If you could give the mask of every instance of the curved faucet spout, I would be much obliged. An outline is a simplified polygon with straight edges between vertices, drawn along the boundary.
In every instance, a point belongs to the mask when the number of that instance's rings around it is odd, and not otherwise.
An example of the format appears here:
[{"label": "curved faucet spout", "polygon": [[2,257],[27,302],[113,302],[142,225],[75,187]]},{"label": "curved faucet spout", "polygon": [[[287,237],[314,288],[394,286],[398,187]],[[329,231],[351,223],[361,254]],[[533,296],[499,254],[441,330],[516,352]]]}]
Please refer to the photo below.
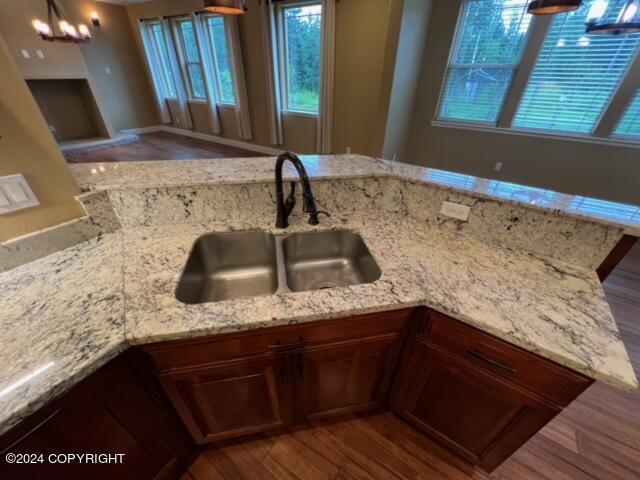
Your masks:
[{"label": "curved faucet spout", "polygon": [[311,187],[309,177],[303,164],[299,157],[290,152],[283,152],[277,159],[275,169],[276,197],[276,207],[277,211],[276,228],[288,228],[288,218],[295,205],[295,183],[292,181],[291,191],[285,203],[282,172],[285,161],[290,161],[295,168],[301,181],[302,185],[303,211],[309,214],[309,223],[316,226],[319,222],[318,217],[319,213]]}]

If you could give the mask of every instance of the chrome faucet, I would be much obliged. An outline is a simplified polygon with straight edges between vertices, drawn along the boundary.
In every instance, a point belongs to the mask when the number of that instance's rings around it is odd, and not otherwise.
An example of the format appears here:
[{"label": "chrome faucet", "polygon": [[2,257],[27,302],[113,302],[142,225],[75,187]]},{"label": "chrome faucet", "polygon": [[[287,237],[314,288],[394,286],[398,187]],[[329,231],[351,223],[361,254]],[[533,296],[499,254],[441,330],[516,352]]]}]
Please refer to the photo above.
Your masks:
[{"label": "chrome faucet", "polygon": [[310,181],[304,166],[300,159],[294,154],[290,152],[285,152],[277,157],[275,169],[276,195],[276,205],[277,211],[276,228],[286,228],[289,226],[288,219],[296,203],[295,194],[296,183],[291,181],[291,190],[286,200],[284,200],[282,171],[284,162],[288,159],[294,166],[302,183],[303,211],[309,214],[309,224],[314,225],[319,224],[318,214],[323,214],[330,216],[327,212],[319,211],[316,204],[311,187]]}]

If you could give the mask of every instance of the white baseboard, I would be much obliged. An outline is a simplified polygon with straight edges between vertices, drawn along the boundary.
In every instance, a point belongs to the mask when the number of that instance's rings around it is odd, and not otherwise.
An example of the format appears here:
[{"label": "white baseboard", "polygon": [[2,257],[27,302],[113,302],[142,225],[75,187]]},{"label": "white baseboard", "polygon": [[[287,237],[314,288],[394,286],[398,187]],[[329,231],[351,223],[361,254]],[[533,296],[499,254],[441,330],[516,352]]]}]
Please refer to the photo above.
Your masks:
[{"label": "white baseboard", "polygon": [[164,125],[159,125],[155,126],[123,130],[123,133],[140,134],[158,132],[165,132],[188,137],[243,149],[255,152],[271,155],[278,155],[284,151],[281,149],[254,144],[242,141],[224,138],[219,136],[181,129]]}]

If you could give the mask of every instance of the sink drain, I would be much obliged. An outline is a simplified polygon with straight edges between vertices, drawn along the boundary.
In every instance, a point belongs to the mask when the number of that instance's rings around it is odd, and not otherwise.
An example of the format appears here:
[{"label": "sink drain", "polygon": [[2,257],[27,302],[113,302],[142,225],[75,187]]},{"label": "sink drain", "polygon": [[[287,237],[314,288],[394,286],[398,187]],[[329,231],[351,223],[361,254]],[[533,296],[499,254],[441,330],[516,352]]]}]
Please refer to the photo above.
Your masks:
[{"label": "sink drain", "polygon": [[318,284],[316,287],[316,289],[325,289],[336,288],[337,286],[336,284],[329,282],[325,282]]}]

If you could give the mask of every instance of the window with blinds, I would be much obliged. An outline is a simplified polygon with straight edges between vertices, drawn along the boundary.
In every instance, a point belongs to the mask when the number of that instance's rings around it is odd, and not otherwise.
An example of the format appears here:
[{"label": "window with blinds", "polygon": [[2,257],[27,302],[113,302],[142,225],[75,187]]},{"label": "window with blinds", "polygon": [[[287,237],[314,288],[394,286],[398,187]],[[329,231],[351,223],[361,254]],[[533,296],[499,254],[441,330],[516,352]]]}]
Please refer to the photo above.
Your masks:
[{"label": "window with blinds", "polygon": [[618,124],[614,132],[614,135],[621,136],[640,137],[640,91],[638,91]]},{"label": "window with blinds", "polygon": [[[594,6],[598,9],[597,0],[586,0],[578,10],[555,17],[546,38],[513,121],[513,127],[520,128],[587,134],[593,132],[636,52],[640,39],[639,35],[589,35],[585,33],[585,25]],[[615,20],[626,2],[610,2],[605,14],[607,19]]]},{"label": "window with blinds", "polygon": [[467,121],[496,124],[524,47],[531,22],[531,15],[526,14],[527,0],[466,0],[461,10],[456,36],[444,82],[438,114],[438,119]]}]

